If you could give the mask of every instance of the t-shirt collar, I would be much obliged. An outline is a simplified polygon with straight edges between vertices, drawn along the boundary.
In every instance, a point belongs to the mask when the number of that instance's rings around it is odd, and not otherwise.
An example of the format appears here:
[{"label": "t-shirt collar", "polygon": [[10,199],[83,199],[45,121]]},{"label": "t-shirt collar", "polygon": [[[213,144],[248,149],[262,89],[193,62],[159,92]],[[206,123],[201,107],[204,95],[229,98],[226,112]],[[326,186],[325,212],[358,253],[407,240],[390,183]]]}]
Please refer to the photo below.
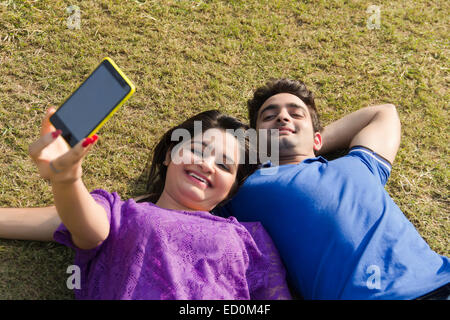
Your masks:
[{"label": "t-shirt collar", "polygon": [[[316,156],[318,157],[308,158],[303,160],[296,165],[298,165],[302,163],[311,163],[317,161],[319,161],[323,163],[327,163],[328,162],[325,158],[321,156]],[[274,166],[270,160],[268,160],[268,161],[260,165],[259,168],[267,168],[274,167]]]}]

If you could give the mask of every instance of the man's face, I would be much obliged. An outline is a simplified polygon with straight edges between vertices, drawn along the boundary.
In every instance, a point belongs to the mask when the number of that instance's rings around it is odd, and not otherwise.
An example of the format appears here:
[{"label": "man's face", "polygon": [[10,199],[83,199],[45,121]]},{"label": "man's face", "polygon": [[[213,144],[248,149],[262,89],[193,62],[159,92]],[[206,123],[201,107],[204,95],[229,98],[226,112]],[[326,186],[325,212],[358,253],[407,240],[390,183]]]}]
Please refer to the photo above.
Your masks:
[{"label": "man's face", "polygon": [[302,100],[293,94],[285,93],[281,93],[273,96],[266,100],[261,107],[258,112],[256,124],[256,129],[279,129],[279,145],[280,163],[284,157],[310,156],[314,157],[314,150],[319,150],[321,146],[321,140],[320,133],[315,133],[313,128],[312,121],[308,108]]}]

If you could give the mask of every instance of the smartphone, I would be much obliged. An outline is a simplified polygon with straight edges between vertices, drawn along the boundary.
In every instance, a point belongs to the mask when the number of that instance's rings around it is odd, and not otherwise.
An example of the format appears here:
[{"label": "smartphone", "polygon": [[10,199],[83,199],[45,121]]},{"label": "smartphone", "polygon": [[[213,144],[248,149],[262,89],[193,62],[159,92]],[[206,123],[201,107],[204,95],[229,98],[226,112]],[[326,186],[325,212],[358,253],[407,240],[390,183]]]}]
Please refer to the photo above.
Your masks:
[{"label": "smartphone", "polygon": [[68,144],[72,147],[87,137],[93,136],[106,122],[124,103],[135,91],[135,87],[131,82],[119,68],[112,59],[106,57],[90,75],[57,110],[50,118],[50,121],[55,128],[62,130],[62,136]]}]

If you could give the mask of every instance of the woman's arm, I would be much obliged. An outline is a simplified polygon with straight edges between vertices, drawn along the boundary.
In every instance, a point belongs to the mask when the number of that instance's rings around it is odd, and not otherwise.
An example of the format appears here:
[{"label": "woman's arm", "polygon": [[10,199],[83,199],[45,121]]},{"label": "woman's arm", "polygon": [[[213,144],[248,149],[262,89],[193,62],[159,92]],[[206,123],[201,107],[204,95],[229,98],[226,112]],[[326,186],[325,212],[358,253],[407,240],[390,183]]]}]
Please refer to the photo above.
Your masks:
[{"label": "woman's arm", "polygon": [[29,154],[39,170],[40,176],[51,182],[56,210],[60,218],[71,234],[73,243],[81,249],[92,249],[105,240],[109,233],[109,221],[104,208],[95,201],[86,188],[82,181],[82,161],[97,140],[95,136],[87,138],[70,149],[60,135],[61,131],[54,128],[48,119],[57,111],[51,107],[47,112],[46,116],[42,123],[40,138],[29,146]]},{"label": "woman's arm", "polygon": [[[54,205],[47,207],[25,208],[0,208],[0,239],[24,240],[39,241],[53,241],[53,234],[61,223],[61,220]],[[133,198],[136,202],[149,196],[148,194]]]},{"label": "woman's arm", "polygon": [[110,224],[105,209],[95,201],[80,178],[78,180],[72,183],[62,183],[52,182],[52,187],[56,209],[63,223],[71,233],[73,243],[80,249],[93,249],[106,239],[109,233]]},{"label": "woman's arm", "polygon": [[32,208],[0,208],[0,238],[8,239],[21,240],[48,241],[53,241],[53,235],[61,221],[57,213],[55,205],[50,207]]}]

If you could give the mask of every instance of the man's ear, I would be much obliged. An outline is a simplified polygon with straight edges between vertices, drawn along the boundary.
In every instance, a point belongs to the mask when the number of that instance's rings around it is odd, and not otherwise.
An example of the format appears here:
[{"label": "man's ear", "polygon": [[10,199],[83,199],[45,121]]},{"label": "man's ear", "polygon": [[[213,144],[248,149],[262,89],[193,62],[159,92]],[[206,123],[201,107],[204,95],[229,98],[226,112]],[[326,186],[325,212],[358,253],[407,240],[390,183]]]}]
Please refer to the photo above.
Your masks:
[{"label": "man's ear", "polygon": [[321,149],[322,145],[322,137],[320,133],[321,132],[315,132],[314,135],[314,143],[313,147],[314,151],[319,151]]}]

